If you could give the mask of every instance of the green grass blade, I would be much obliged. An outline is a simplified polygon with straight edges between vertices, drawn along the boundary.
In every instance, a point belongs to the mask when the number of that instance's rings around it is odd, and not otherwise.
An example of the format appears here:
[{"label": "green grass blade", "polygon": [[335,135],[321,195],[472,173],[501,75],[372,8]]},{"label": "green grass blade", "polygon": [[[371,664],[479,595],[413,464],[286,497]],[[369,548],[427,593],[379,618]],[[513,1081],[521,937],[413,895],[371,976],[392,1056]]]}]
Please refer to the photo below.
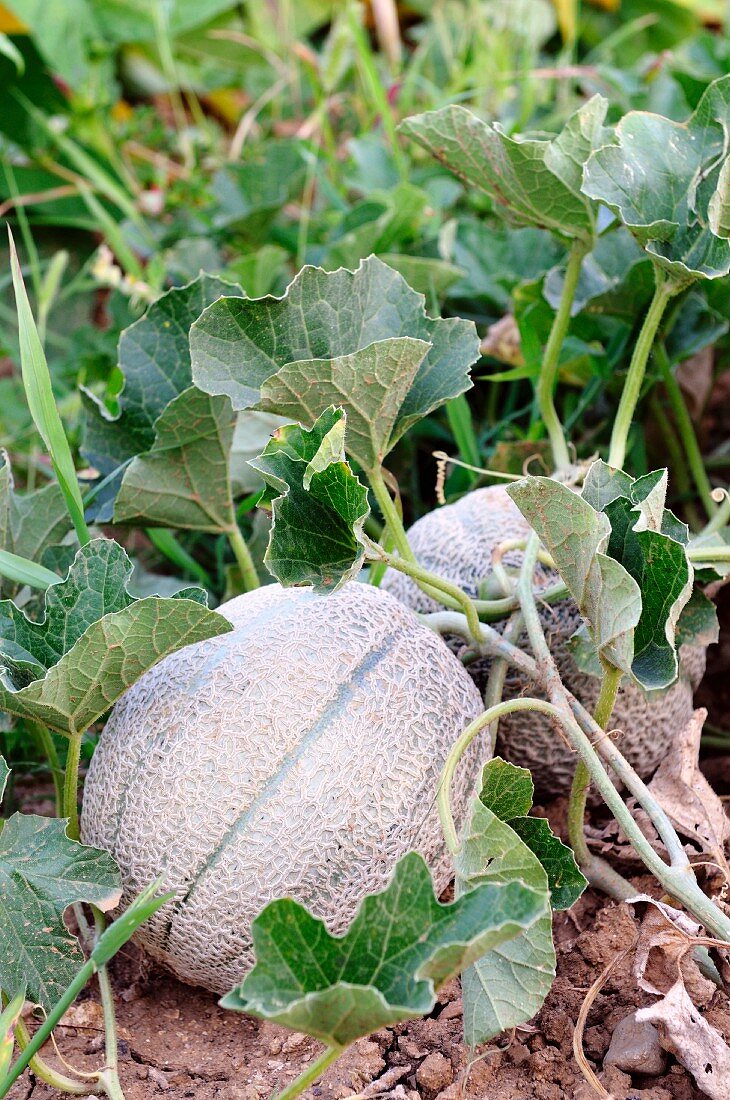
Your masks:
[{"label": "green grass blade", "polygon": [[14,583],[44,590],[61,580],[57,574],[30,560],[5,550],[0,550],[0,576],[4,577]]},{"label": "green grass blade", "polygon": [[28,298],[12,234],[8,227],[10,253],[18,323],[22,377],[29,408],[36,427],[48,451],[71,518],[80,543],[84,545],[91,539],[85,520],[81,495],[71,452],[54,398],[48,366]]},{"label": "green grass blade", "polygon": [[184,548],[178,541],[171,530],[158,528],[147,528],[145,532],[157,550],[178,568],[187,572],[193,576],[207,588],[213,589],[213,581],[209,574]]}]

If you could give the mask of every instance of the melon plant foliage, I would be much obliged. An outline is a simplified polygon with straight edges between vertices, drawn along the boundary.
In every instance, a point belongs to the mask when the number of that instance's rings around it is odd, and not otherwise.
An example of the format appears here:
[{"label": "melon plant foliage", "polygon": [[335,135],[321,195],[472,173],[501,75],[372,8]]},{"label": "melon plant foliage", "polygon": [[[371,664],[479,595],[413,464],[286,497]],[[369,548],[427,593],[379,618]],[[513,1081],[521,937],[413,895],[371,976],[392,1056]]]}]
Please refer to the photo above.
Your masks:
[{"label": "melon plant foliage", "polygon": [[[121,892],[119,873],[112,857],[105,851],[88,847],[68,838],[65,820],[15,813],[5,823],[0,835],[0,988],[11,997],[22,991],[28,999],[48,1011],[55,1005],[82,965],[84,956],[78,941],[63,923],[63,914],[70,905],[84,901],[93,903],[103,910],[111,909],[118,903]],[[0,800],[4,792],[9,772],[4,760],[0,756]]]},{"label": "melon plant foliage", "polygon": [[198,589],[186,590],[172,598],[149,597],[135,600],[127,590],[133,566],[122,547],[113,540],[94,539],[77,552],[65,578],[50,586],[45,594],[43,611],[38,621],[31,619],[11,601],[0,601],[0,704],[8,713],[45,722],[49,727],[74,739],[105,713],[129,686],[148,668],[177,648],[212,637],[231,628],[224,618],[205,607],[205,593]]},{"label": "melon plant foliage", "polygon": [[[491,605],[420,569],[409,550],[393,480],[384,465],[398,441],[422,419],[467,392],[481,345],[472,320],[428,316],[424,300],[397,271],[372,255],[352,271],[303,267],[281,297],[248,298],[234,285],[205,274],[163,295],[122,336],[119,347],[120,393],[103,400],[85,392],[83,453],[100,475],[86,499],[86,520],[204,532],[227,537],[244,572],[251,559],[239,530],[241,485],[255,481],[255,502],[272,515],[264,564],[281,585],[307,585],[324,594],[359,581],[366,561],[409,573],[448,610],[427,620],[440,633],[463,635],[474,654],[536,673],[552,660],[547,644],[538,662],[486,625]],[[677,677],[679,642],[712,639],[716,630],[714,610],[695,584],[694,560],[703,578],[722,574],[727,529],[695,539],[666,506],[666,470],[634,478],[622,470],[627,434],[665,303],[696,280],[720,278],[730,270],[728,157],[730,77],[711,84],[686,124],[635,111],[609,128],[606,101],[595,95],[551,138],[514,137],[458,106],[407,119],[400,130],[469,185],[484,191],[504,220],[529,232],[546,229],[571,259],[525,293],[567,325],[573,306],[604,305],[617,290],[618,271],[650,266],[655,302],[637,339],[608,460],[560,468],[560,477],[523,476],[508,491],[534,532],[519,548],[534,565],[539,543],[580,611],[584,625],[574,640],[576,660],[617,689],[622,674],[649,690],[669,687]],[[433,1009],[438,986],[462,974],[466,1041],[474,1046],[535,1016],[556,974],[551,913],[574,904],[587,883],[571,852],[532,811],[533,784],[528,771],[498,758],[486,763],[460,835],[449,838],[448,765],[436,798],[455,873],[455,901],[439,903],[427,865],[413,851],[398,861],[386,889],[365,898],[349,929],[339,936],[291,897],[271,901],[252,923],[257,964],[222,1004],[321,1038],[331,1059],[357,1038]],[[66,498],[55,485],[20,498],[6,457],[0,465],[0,566],[6,598],[0,601],[0,706],[10,714],[63,736],[67,745],[65,821],[13,815],[0,830],[0,986],[11,1007],[0,1018],[0,1098],[11,1087],[3,1028],[16,1026],[18,994],[49,1010],[58,1007],[80,973],[83,953],[62,922],[65,908],[83,902],[110,909],[119,897],[119,872],[107,853],[78,844],[77,778],[81,740],[132,684],[167,654],[231,629],[198,588],[138,599],[129,592],[133,564],[117,541],[97,536],[72,544]],[[540,685],[551,700],[517,700],[562,722],[617,819],[661,884],[689,909],[699,905],[709,933],[728,939],[727,917],[714,910],[687,866],[664,865],[633,821],[593,750],[595,723],[545,678]],[[527,571],[511,606],[532,631],[538,618],[532,575]],[[256,416],[283,418],[263,447],[248,448],[240,442]],[[487,735],[511,703],[492,700],[469,736]],[[374,502],[384,523],[379,543],[365,532]],[[9,774],[0,758],[0,797]],[[551,445],[563,426],[552,423]]]}]

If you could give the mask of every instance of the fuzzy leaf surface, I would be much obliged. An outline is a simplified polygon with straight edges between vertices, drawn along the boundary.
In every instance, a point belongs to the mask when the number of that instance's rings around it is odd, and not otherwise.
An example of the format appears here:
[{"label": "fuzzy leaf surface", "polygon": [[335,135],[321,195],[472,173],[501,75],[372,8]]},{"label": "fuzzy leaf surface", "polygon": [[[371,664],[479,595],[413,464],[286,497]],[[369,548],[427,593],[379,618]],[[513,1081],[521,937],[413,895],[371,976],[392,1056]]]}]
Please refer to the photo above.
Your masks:
[{"label": "fuzzy leaf surface", "polygon": [[482,884],[450,904],[440,905],[435,896],[430,874],[420,854],[409,853],[398,862],[389,885],[380,893],[366,897],[346,934],[333,937],[324,924],[291,898],[272,901],[251,924],[257,963],[241,985],[221,1000],[223,1006],[282,1024],[331,1044],[346,1045],[376,1029],[428,1013],[433,1008],[437,988],[477,958],[530,927],[544,910],[544,894],[520,882]]},{"label": "fuzzy leaf surface", "polygon": [[511,777],[504,761],[494,760],[494,768],[485,767],[481,797],[473,799],[467,823],[461,838],[461,847],[455,858],[457,897],[487,882],[500,884],[519,881],[534,890],[542,901],[535,920],[519,934],[473,962],[462,974],[465,1040],[469,1046],[476,1046],[504,1030],[529,1020],[539,1009],[554,979],[556,960],[552,937],[552,922],[548,877],[538,859],[510,826],[481,799],[494,797],[496,807],[509,814],[511,808],[530,809],[532,783],[525,769],[515,769]]},{"label": "fuzzy leaf surface", "polygon": [[[15,813],[6,822],[0,836],[0,986],[10,996],[26,988],[28,999],[48,1010],[55,1004],[85,960],[76,938],[70,934],[63,921],[63,913],[69,905],[83,901],[95,904],[105,911],[117,905],[121,892],[120,876],[115,862],[107,852],[83,845],[66,837],[66,821]],[[0,801],[7,776],[6,764],[0,757]]]},{"label": "fuzzy leaf surface", "polygon": [[633,632],[641,615],[641,593],[636,582],[621,565],[606,553],[611,530],[608,517],[565,486],[549,478],[530,476],[508,487],[507,491],[553,557],[559,572],[585,620],[593,642],[600,654],[613,665],[629,673],[633,656]]},{"label": "fuzzy leaf surface", "polygon": [[268,491],[260,503],[272,509],[272,525],[264,561],[270,572],[284,585],[312,585],[319,591],[333,591],[359,571],[365,554],[361,534],[364,521],[369,513],[367,491],[345,461],[344,445],[346,416],[343,410],[330,407],[323,412],[310,431],[295,424],[278,429],[260,456],[250,463],[264,478]]},{"label": "fuzzy leaf surface", "polygon": [[465,108],[453,105],[406,119],[398,129],[416,141],[466,183],[487,193],[506,217],[516,224],[547,229],[564,237],[591,240],[594,232],[594,213],[592,204],[581,191],[582,167],[592,151],[607,138],[603,123],[608,103],[599,96],[594,96],[569,119],[561,133],[550,141],[510,137],[495,123],[486,123]]},{"label": "fuzzy leaf surface", "polygon": [[[259,407],[263,384],[293,363],[284,379],[302,378],[306,360],[335,360],[358,353],[375,343],[405,337],[431,345],[420,363],[400,404],[391,436],[394,440],[421,417],[470,387],[469,369],[479,356],[478,338],[472,322],[459,319],[432,319],[425,314],[424,297],[411,289],[401,275],[374,257],[369,257],[353,272],[342,269],[330,273],[314,267],[303,267],[281,298],[250,299],[225,297],[211,305],[191,328],[190,336],[193,382],[207,393],[229,395],[236,410]],[[355,392],[338,394],[337,404],[355,409],[363,390],[358,360],[339,366],[332,362],[327,368],[337,388],[348,376]],[[271,413],[280,411],[271,399],[264,405]],[[285,404],[292,403],[288,391],[280,394]]]},{"label": "fuzzy leaf surface", "polygon": [[150,597],[137,601],[127,592],[133,566],[119,543],[97,538],[78,551],[66,578],[45,592],[45,615],[41,621],[32,621],[10,601],[0,601],[0,708],[17,715],[39,719],[55,730],[70,735],[87,729],[149,668],[167,654],[192,643],[227,632],[230,626],[224,619],[201,604],[202,591],[188,589],[171,598]]},{"label": "fuzzy leaf surface", "polygon": [[409,423],[399,418],[399,414],[424,359],[432,347],[428,342],[407,337],[401,337],[376,342],[354,353],[329,360],[307,360],[288,364],[263,384],[261,391],[261,407],[310,425],[329,407],[336,405],[343,407],[347,417],[346,451],[366,470],[378,467]]},{"label": "fuzzy leaf surface", "polygon": [[114,521],[215,532],[227,531],[236,525],[231,483],[230,462],[236,419],[229,400],[224,397],[213,397],[191,386],[170,402],[155,423],[155,439],[152,448],[135,458],[125,472],[114,508]]},{"label": "fuzzy leaf surface", "polygon": [[[636,480],[598,460],[587,472],[581,497],[549,479],[526,479],[542,483],[523,492],[523,482],[508,490],[555,558],[557,566],[586,621],[588,632],[597,651],[618,667],[629,672],[648,690],[668,687],[678,675],[676,626],[692,592],[693,572],[686,553],[688,530],[666,507],[667,471],[656,471]],[[565,532],[564,521],[568,509],[582,522],[583,542],[578,537],[578,528]],[[616,635],[615,621],[625,628]]]},{"label": "fuzzy leaf surface", "polygon": [[[113,418],[91,393],[83,395],[85,413],[83,454],[104,477],[112,474],[136,455],[147,451],[154,445],[156,420],[171,401],[190,386],[192,380],[188,334],[191,326],[204,309],[224,294],[240,293],[240,288],[228,282],[202,274],[188,285],[171,289],[152,304],[143,316],[122,332],[119,344],[119,368],[124,376],[124,386],[118,400],[119,415]],[[98,521],[111,522],[114,499],[124,472],[120,469],[117,477],[94,513]]]},{"label": "fuzzy leaf surface", "polygon": [[730,203],[730,171],[728,167],[728,146],[730,142],[730,75],[710,83],[692,116],[683,124],[650,112],[632,111],[625,115],[615,128],[615,143],[597,149],[585,163],[583,192],[614,210],[659,267],[681,283],[691,278],[718,278],[730,273],[730,242],[714,230],[722,230]]}]

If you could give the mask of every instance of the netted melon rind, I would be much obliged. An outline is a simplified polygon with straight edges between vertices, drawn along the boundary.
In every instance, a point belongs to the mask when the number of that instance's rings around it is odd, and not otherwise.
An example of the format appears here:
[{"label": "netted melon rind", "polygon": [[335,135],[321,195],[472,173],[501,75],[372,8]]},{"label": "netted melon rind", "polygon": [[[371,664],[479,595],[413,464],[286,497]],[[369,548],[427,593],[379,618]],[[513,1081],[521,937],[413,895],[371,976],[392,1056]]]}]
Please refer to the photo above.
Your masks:
[{"label": "netted melon rind", "polygon": [[[453,504],[441,507],[421,518],[409,529],[408,538],[420,564],[464,588],[471,596],[477,596],[479,581],[492,572],[492,551],[502,541],[525,538],[530,532],[529,525],[501,485],[474,490]],[[615,741],[642,777],[652,773],[693,713],[693,693],[705,670],[705,649],[685,646],[680,653],[680,678],[667,690],[649,697],[634,682],[622,685],[610,726],[619,732]],[[496,750],[511,761],[531,769],[538,797],[565,793],[569,789],[575,766],[575,755],[546,717],[524,711],[501,720]],[[581,620],[573,600],[563,600],[551,607],[540,606],[540,615],[564,683],[591,712],[598,698],[599,680],[578,670],[567,644]],[[434,611],[440,606],[420,590],[410,578],[389,569],[382,586],[418,612]],[[505,697],[540,694],[524,677],[510,672],[505,685]],[[480,690],[485,688],[490,662],[483,661],[468,667]],[[523,557],[519,550],[504,556],[505,564],[519,565]],[[537,581],[541,585],[558,579],[544,570]]]},{"label": "netted melon rind", "polygon": [[[170,655],[144,675],[115,707],[92,760],[85,786],[82,826],[84,841],[110,849],[120,866],[124,885],[122,908],[159,873],[177,896],[144,925],[138,937],[151,954],[183,980],[223,993],[240,980],[252,963],[249,922],[269,899],[290,895],[307,905],[337,933],[349,924],[364,894],[383,888],[397,859],[408,850],[418,849],[432,866],[439,890],[447,884],[451,872],[433,800],[444,759],[459,733],[482,709],[477,688],[442,641],[391,595],[355,582],[330,597],[274,585],[231,601],[221,609],[234,624],[234,632]],[[481,763],[475,750],[459,769],[454,790],[456,817],[462,818]]]}]

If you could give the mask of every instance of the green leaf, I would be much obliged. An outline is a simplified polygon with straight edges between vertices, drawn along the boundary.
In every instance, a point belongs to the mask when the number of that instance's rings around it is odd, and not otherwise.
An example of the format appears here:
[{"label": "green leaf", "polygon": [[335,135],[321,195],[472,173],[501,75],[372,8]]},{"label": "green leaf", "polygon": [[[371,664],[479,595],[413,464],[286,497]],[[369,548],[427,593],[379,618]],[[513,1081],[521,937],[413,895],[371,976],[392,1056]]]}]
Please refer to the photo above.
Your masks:
[{"label": "green leaf", "polygon": [[119,414],[114,418],[90,392],[82,393],[84,405],[84,441],[82,452],[103,477],[114,475],[110,488],[94,509],[94,517],[101,522],[111,522],[113,502],[121,482],[125,464],[136,455],[149,450],[155,442],[155,423],[169,403],[190,387],[192,381],[188,335],[191,325],[206,307],[226,293],[240,293],[239,287],[222,280],[202,274],[186,286],[173,288],[151,305],[144,316],[123,331],[119,343],[119,368],[124,377],[124,386],[118,400]]},{"label": "green leaf", "polygon": [[475,797],[461,840],[461,847],[455,859],[457,896],[469,897],[469,891],[487,884],[501,885],[521,883],[533,890],[540,903],[535,909],[532,920],[521,932],[472,963],[462,974],[462,989],[464,1006],[464,1033],[467,1044],[473,1047],[509,1028],[531,1019],[542,1005],[555,976],[556,961],[552,938],[552,924],[547,876],[539,861],[512,829]]},{"label": "green leaf", "polygon": [[638,585],[622,566],[605,553],[612,530],[608,517],[566,486],[548,478],[530,476],[508,487],[507,491],[553,557],[560,573],[587,624],[592,640],[602,657],[625,672],[630,672],[633,655],[633,633],[641,614],[641,595]]},{"label": "green leaf", "polygon": [[432,1011],[437,988],[476,959],[531,926],[544,909],[544,894],[516,881],[504,884],[485,883],[445,906],[435,899],[430,874],[421,856],[410,852],[399,861],[385,891],[365,898],[348,931],[341,937],[334,936],[300,904],[288,898],[271,902],[251,924],[257,964],[241,985],[221,1000],[223,1006],[302,1031],[329,1044],[344,1046],[375,1030]]},{"label": "green leaf", "polygon": [[480,798],[483,804],[489,808],[494,815],[503,821],[510,821],[512,818],[526,816],[531,808],[534,794],[534,784],[528,769],[514,765],[495,756],[483,770],[481,782]]},{"label": "green leaf", "polygon": [[399,418],[399,414],[431,344],[424,341],[401,337],[377,342],[351,354],[328,360],[312,359],[288,364],[262,385],[260,406],[277,414],[309,424],[313,424],[325,409],[334,405],[343,406],[347,417],[346,451],[366,470],[377,469],[411,422]]},{"label": "green leaf", "polygon": [[230,630],[227,621],[198,602],[200,590],[185,590],[172,598],[150,597],[136,601],[126,591],[133,567],[123,549],[115,541],[95,539],[78,552],[65,580],[49,588],[45,594],[45,617],[39,622],[28,619],[11,601],[0,601],[0,708],[20,716],[34,718],[67,735],[79,734],[97,720],[145,671],[168,654],[184,646]]},{"label": "green leaf", "polygon": [[486,123],[465,108],[453,105],[407,119],[399,127],[401,132],[415,140],[466,183],[487,193],[496,204],[496,210],[516,224],[547,229],[567,238],[594,239],[594,209],[580,190],[582,166],[592,151],[605,140],[606,132],[603,124],[608,102],[595,95],[571,117],[560,134],[550,141],[508,136],[497,123]]},{"label": "green leaf", "polygon": [[633,676],[646,688],[666,687],[676,679],[678,668],[675,637],[678,618],[691,593],[693,574],[686,553],[685,545],[659,530],[639,525],[652,522],[636,503],[633,493],[631,498],[620,497],[605,507],[612,531],[608,546],[608,553],[621,563],[638,584],[641,594],[641,616],[634,632]]},{"label": "green leaf", "polygon": [[[16,571],[14,575],[9,571],[15,558],[34,569],[38,579],[40,567],[34,564],[48,547],[61,541],[70,529],[71,523],[63,495],[58,484],[53,483],[33,492],[22,495],[15,493],[12,472],[7,454],[1,450],[0,455],[0,552],[4,566],[0,566],[0,573],[6,580],[0,583],[0,594],[12,595],[17,585],[34,583],[30,576],[24,578]],[[59,578],[48,576],[45,583],[52,583]]]},{"label": "green leaf", "polygon": [[86,0],[9,0],[6,6],[30,31],[40,51],[51,68],[73,88],[77,88],[88,76],[93,45],[100,37],[100,31],[93,5]]},{"label": "green leaf", "polygon": [[649,112],[633,111],[624,116],[615,129],[615,143],[596,150],[585,163],[583,193],[609,206],[627,226],[658,266],[681,284],[695,278],[718,278],[730,273],[730,241],[714,234],[713,225],[720,229],[728,210],[730,181],[727,156],[730,139],[730,75],[713,82],[704,93],[693,115],[683,124]]},{"label": "green leaf", "polygon": [[[425,314],[423,296],[410,289],[403,277],[372,256],[354,272],[343,270],[329,272],[306,266],[295,278],[282,298],[247,299],[231,297],[221,299],[206,310],[189,332],[194,383],[210,394],[228,394],[236,411],[259,405],[263,384],[293,363],[299,365],[290,372],[302,376],[304,361],[333,360],[329,368],[339,384],[345,381],[345,366],[361,366],[360,358],[341,368],[334,361],[363,351],[373,344],[405,337],[431,345],[400,404],[391,437],[397,440],[409,426],[471,385],[468,371],[479,355],[477,334],[472,322],[459,319],[432,319]],[[363,389],[361,376],[353,369],[350,388],[337,396],[337,405],[355,405],[351,387],[361,396]],[[278,411],[270,402],[265,406],[271,411]]]},{"label": "green leaf", "polygon": [[365,554],[361,536],[363,524],[369,512],[367,491],[345,461],[344,443],[346,416],[343,410],[330,407],[324,411],[309,431],[296,424],[278,428],[262,453],[251,465],[260,472],[269,490],[260,504],[271,506],[273,520],[264,561],[270,572],[284,585],[312,585],[320,591],[334,590],[358,572]]},{"label": "green leaf", "polygon": [[677,646],[688,645],[706,647],[719,641],[719,623],[716,605],[705,594],[700,588],[694,588],[690,598],[683,608],[677,624],[676,637]]},{"label": "green leaf", "polygon": [[680,614],[691,595],[694,574],[687,556],[688,529],[665,508],[667,471],[656,471],[636,480],[600,461],[593,463],[586,476],[581,497],[548,478],[530,478],[507,489],[552,555],[583,617],[597,654],[629,673],[647,690],[666,688],[677,678],[676,631]]},{"label": "green leaf", "polygon": [[88,541],[88,531],[85,524],[83,506],[72,455],[55,401],[47,362],[28,298],[11,231],[8,226],[11,266],[17,313],[22,377],[27,401],[36,428],[42,438],[52,462],[54,470],[70,516],[81,542]]},{"label": "green leaf", "polygon": [[483,768],[480,796],[473,801],[456,862],[458,893],[488,881],[501,883],[519,880],[544,895],[544,908],[533,925],[474,963],[462,976],[465,1037],[470,1047],[482,1043],[502,1031],[531,1019],[541,1006],[554,978],[556,961],[552,940],[551,908],[570,908],[588,884],[576,865],[572,851],[553,835],[546,819],[528,817],[534,789],[530,772],[496,757]]},{"label": "green leaf", "polygon": [[230,461],[236,418],[229,400],[224,397],[212,397],[191,386],[171,401],[155,423],[155,441],[151,449],[135,458],[125,472],[114,508],[114,522],[140,524],[215,532],[231,531],[236,525],[231,482]]},{"label": "green leaf", "polygon": [[66,837],[66,821],[15,813],[7,820],[0,835],[0,986],[10,996],[25,989],[28,999],[48,1010],[56,1003],[85,961],[77,938],[70,934],[63,921],[63,914],[67,907],[82,901],[95,904],[105,912],[118,904],[121,893],[120,877],[116,864],[108,852],[80,844]]}]

